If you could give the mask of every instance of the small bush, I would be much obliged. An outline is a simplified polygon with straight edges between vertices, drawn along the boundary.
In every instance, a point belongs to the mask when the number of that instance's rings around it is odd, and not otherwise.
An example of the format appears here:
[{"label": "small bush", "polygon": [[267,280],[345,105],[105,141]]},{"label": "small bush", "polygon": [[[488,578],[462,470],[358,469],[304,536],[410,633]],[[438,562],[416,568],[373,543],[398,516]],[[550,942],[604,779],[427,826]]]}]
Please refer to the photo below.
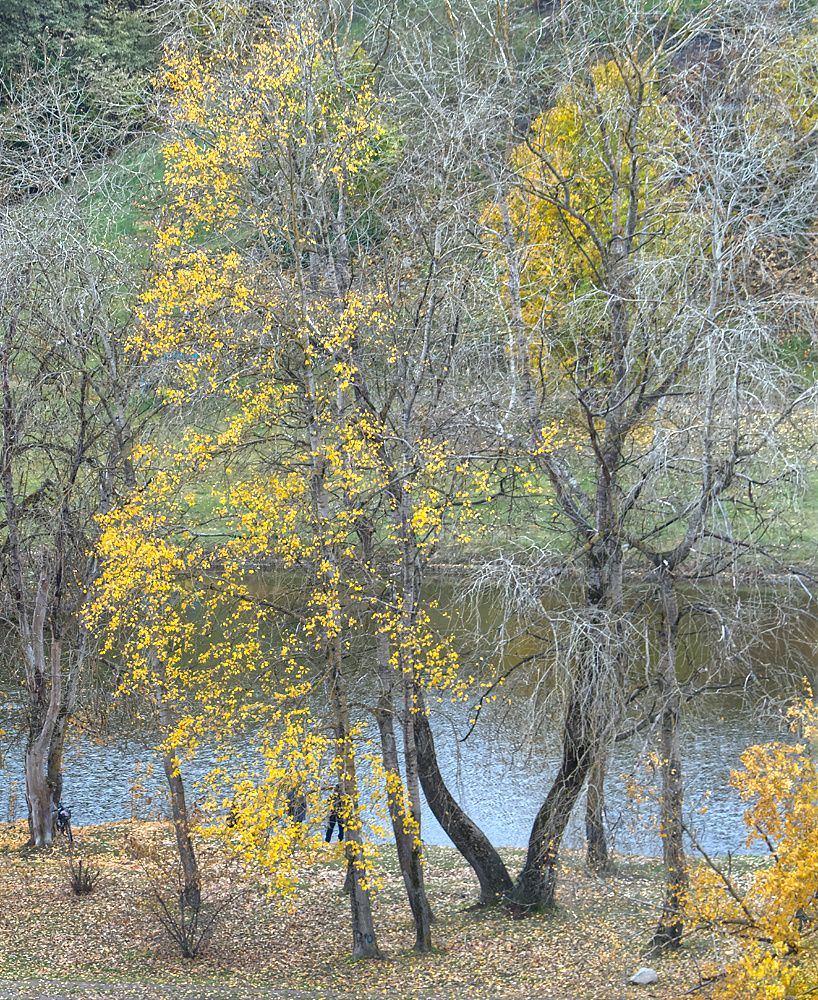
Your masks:
[{"label": "small bush", "polygon": [[163,893],[157,886],[152,889],[155,915],[168,937],[179,950],[183,958],[195,959],[211,939],[226,909],[238,898],[234,896],[215,903],[207,904],[199,898],[191,900],[184,888],[173,894]]},{"label": "small bush", "polygon": [[70,886],[73,893],[78,896],[87,895],[93,891],[99,880],[100,876],[100,872],[91,868],[80,859],[75,865],[73,855],[69,857],[70,877]]},{"label": "small bush", "polygon": [[145,864],[150,884],[150,908],[168,938],[184,958],[194,959],[203,951],[213,936],[227,909],[244,893],[240,892],[214,900],[208,887],[186,888],[179,862],[162,865],[154,856]]}]

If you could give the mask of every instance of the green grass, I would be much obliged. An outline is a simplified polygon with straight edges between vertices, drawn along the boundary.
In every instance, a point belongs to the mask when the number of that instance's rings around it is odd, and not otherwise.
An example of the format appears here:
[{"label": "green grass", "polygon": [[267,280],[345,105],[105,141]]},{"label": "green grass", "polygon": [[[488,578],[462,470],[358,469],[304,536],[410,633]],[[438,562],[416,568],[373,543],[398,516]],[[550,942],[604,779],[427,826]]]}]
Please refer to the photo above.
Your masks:
[{"label": "green grass", "polygon": [[155,224],[162,209],[164,164],[159,137],[149,132],[103,165],[89,171],[88,187],[89,193],[85,203],[93,220],[91,234],[96,241],[124,252],[134,265],[147,264]]}]

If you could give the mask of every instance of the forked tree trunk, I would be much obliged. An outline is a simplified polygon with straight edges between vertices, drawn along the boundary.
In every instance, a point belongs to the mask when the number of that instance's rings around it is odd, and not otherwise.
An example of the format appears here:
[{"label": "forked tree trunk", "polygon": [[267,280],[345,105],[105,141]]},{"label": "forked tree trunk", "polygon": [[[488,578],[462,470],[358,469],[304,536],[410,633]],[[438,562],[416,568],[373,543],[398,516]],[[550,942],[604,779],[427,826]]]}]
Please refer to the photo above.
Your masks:
[{"label": "forked tree trunk", "polygon": [[585,723],[581,694],[575,692],[568,707],[564,729],[562,762],[558,773],[535,819],[530,836],[526,860],[513,890],[513,899],[524,907],[539,910],[548,909],[554,905],[556,885],[556,868],[561,840],[592,763],[593,753],[592,739]]},{"label": "forked tree trunk", "polygon": [[[543,445],[542,413],[537,399],[521,293],[521,261],[504,183],[495,170],[487,151],[485,156],[502,222],[515,356],[521,382],[534,454],[551,481],[560,507],[573,525],[574,538],[585,554],[587,607],[591,615],[591,630],[568,705],[563,736],[563,752],[560,770],[533,824],[526,861],[515,886],[514,897],[523,905],[540,909],[554,904],[558,850],[572,811],[597,754],[605,747],[612,720],[604,718],[617,694],[622,672],[617,651],[609,652],[602,619],[621,607],[622,542],[619,473],[623,466],[623,443],[628,433],[628,378],[633,247],[641,226],[640,210],[639,159],[635,152],[627,166],[611,152],[610,138],[605,136],[603,154],[610,173],[611,238],[600,250],[600,267],[597,273],[606,292],[608,329],[603,336],[603,354],[610,379],[609,390],[597,398],[594,390],[576,396],[587,423],[598,466],[595,494],[582,489],[557,455]],[[638,132],[644,89],[641,84],[633,91],[635,102],[627,136],[629,144]],[[575,219],[598,239],[589,217],[578,214]],[[595,646],[593,618],[597,617],[601,642]],[[559,214],[564,211],[558,197],[550,199]],[[604,428],[597,426],[603,412]]]},{"label": "forked tree trunk", "polygon": [[663,704],[660,733],[662,778],[661,828],[665,882],[665,893],[662,913],[653,938],[654,949],[663,950],[680,947],[683,930],[683,907],[689,879],[683,845],[683,786],[680,737],[678,722],[680,698],[676,674],[679,612],[673,573],[660,569],[660,588],[663,616],[662,653],[659,669],[659,686]]},{"label": "forked tree trunk", "polygon": [[589,618],[564,722],[562,757],[560,769],[532,826],[526,860],[514,888],[513,898],[522,906],[538,910],[551,908],[555,901],[558,855],[564,833],[583,786],[610,734],[612,707],[606,689],[612,682],[612,673],[620,669],[617,637],[611,631],[610,610],[618,606],[621,576],[621,560],[603,552],[603,558],[596,560],[590,570],[586,593]]},{"label": "forked tree trunk", "polygon": [[496,903],[511,894],[513,884],[504,863],[484,833],[466,814],[454,798],[445,783],[438,767],[432,732],[427,715],[421,686],[416,684],[415,706],[412,715],[419,767],[419,777],[429,808],[457,849],[474,870],[480,885],[480,902],[485,905]]},{"label": "forked tree trunk", "polygon": [[[380,733],[383,763],[387,781],[387,799],[399,863],[416,929],[415,950],[422,953],[431,951],[431,925],[434,919],[425,889],[423,871],[419,769],[413,722],[414,700],[414,667],[411,656],[407,658],[403,650],[414,624],[422,581],[423,566],[412,526],[410,493],[401,478],[401,486],[393,487],[392,496],[400,516],[396,525],[401,542],[401,565],[403,577],[400,634],[398,658],[402,683],[403,697],[402,729],[406,783],[401,778],[394,728],[395,712],[390,638],[386,631],[379,631],[376,640],[376,655],[381,692],[375,713]],[[370,565],[374,562],[373,531],[370,527],[360,532],[366,561]],[[411,457],[404,453],[404,462],[411,466]]]},{"label": "forked tree trunk", "polygon": [[381,691],[376,712],[381,741],[383,764],[386,776],[388,806],[394,834],[398,859],[416,929],[415,951],[428,953],[431,949],[431,912],[424,885],[419,823],[414,821],[414,815],[405,799],[394,732],[394,705],[392,695],[392,668],[390,662],[388,637],[380,633],[377,638],[377,655]]},{"label": "forked tree trunk", "polygon": [[[183,879],[183,904],[196,912],[201,904],[201,878],[190,832],[190,824],[185,795],[178,757],[174,748],[166,743],[163,755],[163,764],[169,788],[172,818]],[[170,708],[167,702],[167,692],[161,686],[158,697],[158,704],[160,723],[167,739],[172,729],[172,720]]]}]

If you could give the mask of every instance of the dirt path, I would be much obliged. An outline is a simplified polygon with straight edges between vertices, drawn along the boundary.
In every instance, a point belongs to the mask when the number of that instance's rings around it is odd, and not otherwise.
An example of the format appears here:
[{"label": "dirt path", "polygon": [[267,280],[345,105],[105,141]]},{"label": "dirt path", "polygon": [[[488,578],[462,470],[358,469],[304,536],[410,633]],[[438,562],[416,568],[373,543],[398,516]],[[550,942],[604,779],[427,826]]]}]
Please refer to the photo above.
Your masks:
[{"label": "dirt path", "polygon": [[[0,1000],[455,1000],[450,989],[433,994],[409,992],[398,997],[393,994],[368,994],[364,997],[359,993],[276,988],[270,992],[261,988],[250,989],[195,985],[188,986],[163,984],[111,983],[84,981],[62,981],[36,980],[20,981],[0,980]],[[530,1000],[568,1000],[562,997],[531,996]],[[485,996],[480,1000],[492,1000],[492,996]]]},{"label": "dirt path", "polygon": [[262,1000],[347,1000],[350,994],[332,993],[300,990],[278,989],[272,992],[256,989],[229,988],[197,985],[186,986],[161,984],[111,983],[84,981],[61,981],[32,980],[19,982],[9,981],[0,981],[0,1000],[96,1000]]}]

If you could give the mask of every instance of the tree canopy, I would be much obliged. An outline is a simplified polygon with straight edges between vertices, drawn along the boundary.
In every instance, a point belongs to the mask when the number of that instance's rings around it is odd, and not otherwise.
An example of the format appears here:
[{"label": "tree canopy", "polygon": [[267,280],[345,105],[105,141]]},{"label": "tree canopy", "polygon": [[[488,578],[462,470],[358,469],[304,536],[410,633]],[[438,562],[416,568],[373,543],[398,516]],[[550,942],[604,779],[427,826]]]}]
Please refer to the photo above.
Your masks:
[{"label": "tree canopy", "polygon": [[[193,754],[211,753],[210,832],[229,839],[283,891],[292,888],[295,852],[318,852],[326,812],[343,820],[354,957],[380,956],[369,883],[372,833],[391,823],[420,952],[432,949],[432,911],[424,883],[421,796],[477,874],[482,905],[502,902],[521,914],[554,906],[563,836],[585,787],[589,866],[604,871],[610,860],[604,821],[605,764],[616,743],[640,737],[658,748],[665,893],[653,946],[680,947],[690,914],[680,719],[689,702],[720,683],[755,684],[760,670],[737,661],[734,638],[758,627],[734,580],[767,572],[801,573],[780,516],[814,477],[816,381],[798,352],[814,340],[814,286],[790,278],[808,266],[818,208],[815,135],[814,27],[808,18],[728,2],[684,11],[566,3],[548,10],[450,5],[407,11],[319,7],[306,1],[292,6],[185,3],[171,10],[130,5],[64,10],[63,47],[8,81],[4,113],[3,447],[0,451],[10,600],[37,705],[30,743],[50,744],[61,702],[60,644],[72,574],[72,648],[122,660],[118,689],[155,712],[185,879],[180,905],[199,908],[201,886],[181,774]],[[529,703],[534,737],[552,725],[562,745],[555,775],[532,817],[526,860],[516,879],[442,777],[429,703],[441,698],[468,699],[471,730],[500,703]],[[753,819],[786,854],[778,773],[808,787],[807,758],[779,747],[749,756],[742,794],[759,797]],[[110,160],[150,119],[161,193],[143,202],[122,178],[142,156]],[[756,971],[799,942],[753,912]],[[454,564],[464,582],[452,608],[437,608],[428,574]],[[99,219],[121,198],[140,225],[114,245]],[[29,794],[37,842],[47,842],[49,781]],[[461,627],[474,593],[490,593],[497,620]],[[154,48],[147,22],[165,39],[161,65],[147,83]],[[691,659],[699,634],[713,636],[708,656]]]}]

